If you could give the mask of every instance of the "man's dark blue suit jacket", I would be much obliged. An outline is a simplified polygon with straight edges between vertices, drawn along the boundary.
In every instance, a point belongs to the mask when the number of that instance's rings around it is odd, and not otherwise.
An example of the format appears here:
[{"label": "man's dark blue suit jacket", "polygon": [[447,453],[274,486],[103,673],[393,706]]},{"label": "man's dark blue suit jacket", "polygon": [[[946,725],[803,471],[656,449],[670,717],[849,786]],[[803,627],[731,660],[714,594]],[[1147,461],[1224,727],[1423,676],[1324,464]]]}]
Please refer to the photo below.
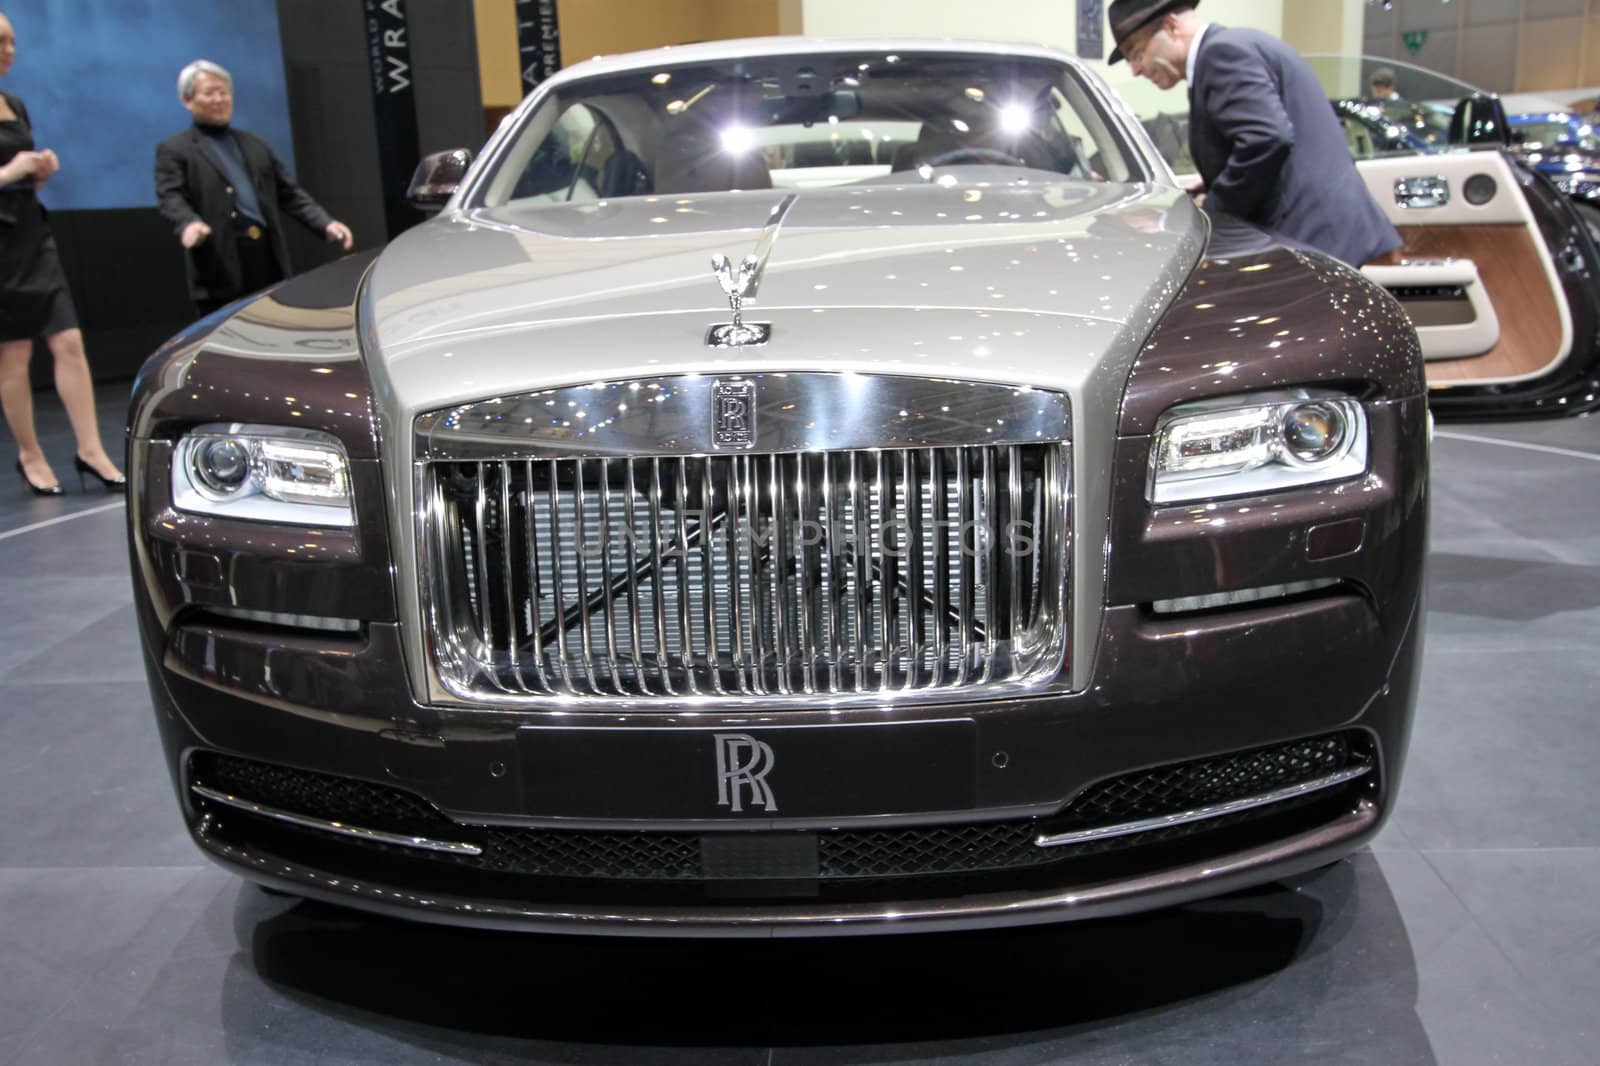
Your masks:
[{"label": "man's dark blue suit jacket", "polygon": [[1206,185],[1208,209],[1234,214],[1304,246],[1316,249],[1357,266],[1402,244],[1399,236],[1372,198],[1354,166],[1342,128],[1321,85],[1305,60],[1281,40],[1260,31],[1212,26],[1201,37],[1190,95],[1190,152]]}]

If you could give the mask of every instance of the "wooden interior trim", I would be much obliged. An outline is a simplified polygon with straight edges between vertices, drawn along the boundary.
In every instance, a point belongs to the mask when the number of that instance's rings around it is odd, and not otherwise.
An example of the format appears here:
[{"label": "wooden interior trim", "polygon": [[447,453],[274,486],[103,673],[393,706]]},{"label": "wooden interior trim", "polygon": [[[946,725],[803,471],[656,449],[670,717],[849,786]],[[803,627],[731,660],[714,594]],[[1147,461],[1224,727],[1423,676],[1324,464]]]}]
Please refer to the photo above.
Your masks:
[{"label": "wooden interior trim", "polygon": [[1425,367],[1428,384],[1458,384],[1483,379],[1515,378],[1540,372],[1559,361],[1562,336],[1560,309],[1543,264],[1543,252],[1525,226],[1511,224],[1461,226],[1400,226],[1404,247],[1372,261],[1378,264],[1400,264],[1403,259],[1465,258],[1473,260],[1500,323],[1500,341],[1487,353],[1474,357],[1429,361]]}]

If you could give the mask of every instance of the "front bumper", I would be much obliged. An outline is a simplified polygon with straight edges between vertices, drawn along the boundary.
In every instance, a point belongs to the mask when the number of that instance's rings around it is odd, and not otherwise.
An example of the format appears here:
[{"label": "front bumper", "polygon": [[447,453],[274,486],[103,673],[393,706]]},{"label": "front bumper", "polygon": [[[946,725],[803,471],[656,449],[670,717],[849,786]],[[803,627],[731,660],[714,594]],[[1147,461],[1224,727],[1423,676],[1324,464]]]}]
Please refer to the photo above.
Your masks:
[{"label": "front bumper", "polygon": [[456,925],[537,932],[640,936],[751,937],[837,936],[897,932],[926,932],[1047,923],[1131,913],[1225,893],[1309,870],[1341,858],[1371,838],[1381,821],[1379,804],[1365,799],[1317,827],[1266,843],[1129,877],[1050,889],[1013,889],[898,902],[827,903],[815,900],[735,904],[713,901],[694,906],[524,902],[473,897],[396,884],[282,858],[264,847],[229,842],[203,817],[194,838],[209,855],[224,866],[261,883],[301,895],[384,914]]},{"label": "front bumper", "polygon": [[[583,794],[612,800],[580,818],[546,806],[536,778],[542,740],[593,737],[593,722],[553,730],[544,716],[439,710],[411,703],[397,663],[395,627],[375,624],[336,653],[316,653],[275,632],[180,624],[150,670],[166,747],[190,830],[204,852],[234,872],[296,893],[433,921],[556,932],[709,936],[829,935],[1039,923],[1144,910],[1274,879],[1336,860],[1375,834],[1398,786],[1417,672],[1418,619],[1387,635],[1364,598],[1346,592],[1180,620],[1157,620],[1134,608],[1109,610],[1100,654],[1124,665],[1088,692],[951,708],[946,718],[928,706],[826,714],[810,752],[827,764],[837,785],[826,794],[879,796],[880,806],[844,814],[788,786],[805,779],[770,775],[781,808],[695,816],[694,802],[717,811],[714,764],[696,744],[663,746],[690,760],[645,783],[610,777],[604,764],[583,771],[606,785]],[[1264,792],[1354,765],[1369,771],[1287,801],[1086,845],[1034,850],[1036,839]],[[936,725],[966,737],[965,764],[943,768],[965,788],[961,807],[893,809],[893,789],[852,790],[851,775],[912,782],[926,776],[927,749],[916,736]],[[794,733],[747,714],[651,722],[656,730],[697,738],[722,729],[769,739]],[[1313,751],[1327,737],[1339,738],[1341,762],[1239,776],[1240,753]],[[1203,660],[1176,691],[1160,691],[1131,661],[1160,662],[1180,637]],[[1172,798],[1122,800],[1082,815],[1085,798],[1171,778],[1185,764],[1206,768]],[[217,759],[297,774],[313,784],[292,793],[216,773]],[[398,844],[384,835],[484,846],[484,857]],[[585,848],[619,838],[643,858],[608,864]],[[1318,648],[1315,667],[1281,652],[1285,645]],[[904,738],[899,758],[872,736],[884,730]],[[838,861],[840,848],[883,861]],[[298,825],[282,812],[311,814]]]},{"label": "front bumper", "polygon": [[[1375,416],[1398,442],[1362,481],[1298,492],[1265,508],[1243,499],[1222,507],[1145,508],[1141,495],[1148,441],[1125,437],[1116,453],[1107,598],[1083,689],[948,704],[599,710],[578,702],[555,709],[452,708],[418,703],[407,675],[382,541],[330,535],[241,549],[245,531],[185,522],[168,511],[158,448],[139,442],[134,453],[149,475],[131,500],[136,602],[155,709],[179,802],[197,845],[230,870],[297,893],[426,920],[554,932],[713,936],[830,935],[1048,922],[1152,908],[1276,879],[1338,859],[1371,838],[1394,803],[1409,733],[1420,659],[1422,562],[1426,540],[1425,447],[1420,399]],[[1099,822],[1076,820],[1084,799],[1110,784],[1335,736],[1369,771],[1311,794],[1163,832],[1124,833],[1104,847],[1030,851],[1038,837],[1129,822],[1140,810],[1106,811]],[[205,760],[221,756],[402,799],[408,812],[307,806],[204,779]],[[623,835],[657,858],[638,867],[541,863],[541,841],[567,843]],[[1331,580],[1299,595],[1175,615],[1153,609],[1160,599]],[[524,859],[490,861],[317,826],[318,822],[455,843],[519,840]],[[772,748],[762,803],[751,781],[723,781],[718,746],[729,735]],[[262,624],[225,608],[282,609],[291,602],[300,614],[364,619],[355,633],[314,632]],[[1268,776],[1228,791],[1225,782],[1142,812],[1159,817],[1305,782]],[[933,842],[938,860],[840,870],[827,851],[847,838],[875,857]],[[378,463],[354,464],[358,501],[382,509]],[[969,860],[1001,837],[1010,858]]]}]

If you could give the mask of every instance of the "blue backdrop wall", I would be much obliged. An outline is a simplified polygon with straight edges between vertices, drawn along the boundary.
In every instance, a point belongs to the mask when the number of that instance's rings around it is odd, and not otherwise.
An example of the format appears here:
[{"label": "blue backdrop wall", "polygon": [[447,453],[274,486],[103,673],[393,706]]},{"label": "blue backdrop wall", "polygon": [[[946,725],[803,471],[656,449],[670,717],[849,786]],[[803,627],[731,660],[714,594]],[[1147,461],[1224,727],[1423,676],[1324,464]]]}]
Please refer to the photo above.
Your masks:
[{"label": "blue backdrop wall", "polygon": [[[355,230],[357,251],[375,248],[387,239],[383,180],[371,88],[367,6],[377,0],[0,0],[18,35],[18,59],[0,86],[26,100],[42,144],[59,152],[65,168],[44,189],[44,199],[97,381],[131,377],[150,352],[195,318],[184,275],[184,256],[171,226],[155,209],[152,169],[156,144],[192,121],[175,96],[177,71],[197,56],[220,62],[236,77],[236,123],[265,137],[318,202]],[[482,144],[485,128],[479,85],[473,6],[463,0],[406,0],[420,152]],[[285,228],[295,271],[316,267],[344,253],[296,223]],[[53,363],[40,343],[32,367],[34,385],[47,386]]]},{"label": "blue backdrop wall", "polygon": [[17,60],[0,87],[22,98],[29,111],[38,144],[58,152],[63,168],[43,189],[42,199],[54,211],[154,206],[152,170],[156,143],[191,122],[176,94],[178,70],[195,58],[208,58],[229,70],[235,80],[235,123],[265,138],[292,171],[293,149],[276,0],[0,0],[17,33]]}]

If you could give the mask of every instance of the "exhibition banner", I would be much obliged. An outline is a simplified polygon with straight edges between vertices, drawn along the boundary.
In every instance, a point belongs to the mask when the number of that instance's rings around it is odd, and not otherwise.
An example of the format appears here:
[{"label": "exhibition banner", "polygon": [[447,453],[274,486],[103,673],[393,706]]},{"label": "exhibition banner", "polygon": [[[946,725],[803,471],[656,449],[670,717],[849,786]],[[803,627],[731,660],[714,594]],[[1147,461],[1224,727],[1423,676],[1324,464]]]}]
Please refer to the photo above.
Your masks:
[{"label": "exhibition banner", "polygon": [[556,0],[516,0],[516,10],[519,48],[524,96],[545,79],[561,69],[561,62]]},{"label": "exhibition banner", "polygon": [[1077,0],[1077,53],[1080,58],[1095,60],[1105,59],[1104,31],[1105,18],[1102,0]]},{"label": "exhibition banner", "polygon": [[391,239],[423,219],[422,214],[407,201],[406,192],[420,157],[420,152],[405,0],[366,0],[369,76],[373,97],[387,235]]}]

